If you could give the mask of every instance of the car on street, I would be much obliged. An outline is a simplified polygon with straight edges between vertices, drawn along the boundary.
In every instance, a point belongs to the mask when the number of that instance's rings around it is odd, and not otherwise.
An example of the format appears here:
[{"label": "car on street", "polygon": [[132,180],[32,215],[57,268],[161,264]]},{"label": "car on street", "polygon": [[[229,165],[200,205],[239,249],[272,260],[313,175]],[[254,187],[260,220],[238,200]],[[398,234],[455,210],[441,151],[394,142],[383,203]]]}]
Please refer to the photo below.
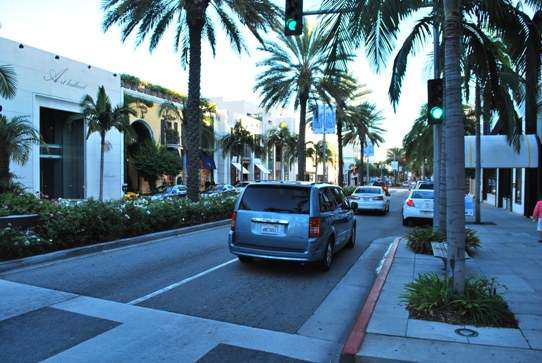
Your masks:
[{"label": "car on street", "polygon": [[187,196],[187,187],[183,185],[174,185],[176,186],[171,186],[167,187],[161,192],[157,194],[151,196],[151,200],[155,201],[164,200],[172,198],[183,198]]},{"label": "car on street", "polygon": [[370,210],[379,211],[384,215],[388,213],[390,208],[390,199],[382,187],[378,186],[363,186],[357,188],[354,192],[349,198],[351,207],[355,213],[365,210]]},{"label": "car on street", "polygon": [[238,192],[236,188],[229,184],[220,184],[218,185],[214,185],[204,192],[201,193],[201,197],[206,198],[210,197],[227,196],[233,196],[238,194]]},{"label": "car on street", "polygon": [[416,222],[429,222],[433,220],[434,198],[434,191],[427,189],[412,189],[409,194],[408,197],[405,201],[402,210],[402,221],[403,225],[412,225]]},{"label": "car on street", "polygon": [[427,181],[418,181],[415,186],[414,189],[418,189],[419,190],[423,189],[428,190],[432,190],[434,189],[434,185],[433,182]]},{"label": "car on street", "polygon": [[353,248],[356,240],[356,221],[346,197],[338,186],[304,182],[261,182],[248,185],[238,200],[231,219],[231,230],[229,234],[229,251],[237,256],[241,262],[249,262],[257,258],[304,262],[317,262],[323,270],[330,270],[335,253],[345,247]]}]

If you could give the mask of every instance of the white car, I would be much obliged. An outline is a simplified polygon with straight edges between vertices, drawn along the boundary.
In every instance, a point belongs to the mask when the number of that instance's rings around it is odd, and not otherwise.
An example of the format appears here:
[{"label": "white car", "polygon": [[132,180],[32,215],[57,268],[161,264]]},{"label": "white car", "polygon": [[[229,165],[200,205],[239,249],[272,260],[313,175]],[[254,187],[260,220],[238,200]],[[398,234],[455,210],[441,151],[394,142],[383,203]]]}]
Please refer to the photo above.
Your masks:
[{"label": "white car", "polygon": [[434,191],[429,189],[415,189],[410,191],[409,195],[403,206],[402,213],[402,219],[403,225],[412,225],[414,221],[423,221],[427,222],[433,220],[434,198]]},{"label": "white car", "polygon": [[362,210],[375,210],[380,211],[384,214],[388,214],[390,207],[390,198],[386,194],[383,188],[379,186],[361,186],[363,187],[358,187],[350,197],[350,204],[355,213]]}]

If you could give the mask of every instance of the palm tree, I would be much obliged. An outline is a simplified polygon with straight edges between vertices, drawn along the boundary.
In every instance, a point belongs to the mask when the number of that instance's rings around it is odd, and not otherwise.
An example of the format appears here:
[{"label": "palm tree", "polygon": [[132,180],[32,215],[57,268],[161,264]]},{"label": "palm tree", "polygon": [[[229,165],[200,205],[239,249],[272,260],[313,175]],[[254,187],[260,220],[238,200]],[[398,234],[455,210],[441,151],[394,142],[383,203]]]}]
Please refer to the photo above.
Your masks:
[{"label": "palm tree", "polygon": [[240,177],[238,180],[242,181],[242,161],[244,153],[246,146],[253,150],[258,147],[254,137],[250,132],[243,127],[239,120],[230,131],[230,133],[222,137],[220,141],[221,146],[224,154],[229,153],[234,156],[234,154],[238,156],[238,161],[241,165]]},{"label": "palm tree", "polygon": [[16,75],[14,70],[12,66],[6,65],[0,65],[0,97],[4,98],[9,99],[14,97],[16,93]]},{"label": "palm tree", "polygon": [[186,111],[187,128],[188,176],[187,185],[189,198],[194,201],[199,200],[199,152],[201,112],[200,106],[201,54],[202,37],[208,41],[214,54],[216,42],[215,24],[219,21],[236,51],[240,53],[247,49],[238,24],[244,24],[261,43],[260,31],[266,31],[272,27],[278,14],[278,8],[268,0],[258,0],[252,1],[194,0],[190,1],[170,0],[137,1],[129,0],[104,0],[102,6],[105,12],[104,27],[106,31],[114,24],[120,24],[123,42],[138,27],[136,44],[140,45],[146,38],[150,38],[149,47],[151,51],[155,49],[171,24],[175,22],[175,50],[180,52],[182,66],[189,66],[188,97]]},{"label": "palm tree", "polygon": [[9,188],[11,178],[10,167],[10,161],[12,160],[21,165],[25,164],[28,160],[30,155],[32,145],[40,142],[40,138],[39,134],[32,126],[27,117],[23,116],[19,116],[15,117],[10,120],[5,116],[0,114],[0,140],[3,140],[0,143],[0,193],[6,192]]},{"label": "palm tree", "polygon": [[425,160],[431,161],[433,158],[433,130],[431,125],[429,125],[427,118],[427,105],[425,104],[421,107],[419,116],[415,121],[410,131],[405,136],[403,139],[403,147],[406,160],[412,170],[421,170]]},{"label": "palm tree", "polygon": [[[297,135],[290,133],[289,129],[285,127],[281,127],[281,128],[269,130],[266,136],[266,145],[268,149],[276,148],[280,149],[281,155],[281,179],[284,180],[285,176],[285,168],[287,159],[290,166],[291,162],[291,157],[295,152],[297,140]],[[288,159],[287,155],[291,155]]]},{"label": "palm tree", "polygon": [[383,118],[380,111],[376,110],[376,105],[368,102],[364,102],[359,105],[348,107],[344,120],[344,128],[347,130],[342,141],[344,145],[351,144],[360,144],[360,154],[361,168],[358,172],[360,185],[362,184],[364,149],[367,144],[371,143],[375,146],[379,145],[384,141],[383,136],[384,130],[379,125]]},{"label": "palm tree", "polygon": [[88,124],[87,140],[94,132],[100,134],[100,173],[99,200],[103,202],[103,192],[104,160],[107,143],[106,138],[107,133],[112,129],[116,129],[120,132],[129,136],[133,133],[129,123],[129,115],[137,115],[136,111],[128,106],[118,105],[113,107],[110,99],[105,90],[104,86],[100,86],[95,100],[89,95],[84,96],[80,104],[81,110],[81,114],[71,117],[69,121],[80,120],[85,120]]},{"label": "palm tree", "polygon": [[323,164],[324,171],[327,163],[335,164],[334,152],[329,146],[329,145],[322,140],[315,143],[311,141],[307,143],[307,147],[306,152],[307,157],[314,161],[315,168],[315,172],[316,178],[318,175],[318,167],[321,161]]},{"label": "palm tree", "polygon": [[[396,148],[391,148],[387,150],[386,156],[387,158],[385,163],[390,164],[395,161],[397,162],[398,167],[404,164],[405,155],[405,151],[401,148],[395,147]],[[397,168],[395,171],[394,169],[395,180],[395,184],[398,184],[398,177],[399,171]]]},{"label": "palm tree", "polygon": [[[328,77],[338,77],[340,70],[329,68],[329,48],[326,40],[327,36],[324,27],[319,27],[313,30],[305,26],[303,34],[297,37],[288,37],[281,32],[277,33],[278,41],[268,41],[260,50],[268,53],[269,57],[256,65],[266,68],[257,78],[255,89],[262,97],[261,105],[267,110],[277,106],[286,107],[293,98],[295,109],[300,108],[299,136],[297,149],[298,159],[298,167],[297,180],[303,180],[305,175],[305,134],[308,100],[329,99],[332,83],[323,81]],[[345,62],[349,61],[352,57],[348,55],[341,55],[339,59]]]}]

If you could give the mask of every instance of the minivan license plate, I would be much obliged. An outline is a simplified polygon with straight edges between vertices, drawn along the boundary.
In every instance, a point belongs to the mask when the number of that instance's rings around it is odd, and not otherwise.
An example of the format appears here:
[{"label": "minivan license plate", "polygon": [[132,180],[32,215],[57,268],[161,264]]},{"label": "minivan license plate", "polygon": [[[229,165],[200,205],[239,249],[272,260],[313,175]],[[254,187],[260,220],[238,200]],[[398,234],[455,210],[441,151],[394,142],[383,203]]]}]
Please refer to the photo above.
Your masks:
[{"label": "minivan license plate", "polygon": [[266,234],[278,234],[279,232],[279,226],[275,224],[262,224],[261,227],[261,233]]}]

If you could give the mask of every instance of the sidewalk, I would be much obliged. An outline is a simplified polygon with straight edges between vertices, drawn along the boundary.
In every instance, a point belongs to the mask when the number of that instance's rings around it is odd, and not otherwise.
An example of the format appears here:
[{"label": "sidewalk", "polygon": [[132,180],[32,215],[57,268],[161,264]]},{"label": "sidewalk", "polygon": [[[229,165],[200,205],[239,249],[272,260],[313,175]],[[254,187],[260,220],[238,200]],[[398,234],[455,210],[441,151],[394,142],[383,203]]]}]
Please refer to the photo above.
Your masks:
[{"label": "sidewalk", "polygon": [[405,241],[401,241],[393,264],[368,327],[365,340],[357,356],[358,360],[366,362],[400,361],[417,362],[542,362],[542,244],[538,243],[534,223],[521,216],[485,205],[482,212],[482,221],[496,224],[472,225],[467,226],[477,231],[481,241],[481,248],[473,258],[467,261],[467,270],[470,275],[480,275],[496,279],[498,283],[505,286],[501,291],[519,322],[519,329],[510,329],[467,327],[476,331],[479,335],[473,339],[458,335],[454,330],[464,327],[442,323],[411,319],[400,298],[406,284],[414,280],[418,274],[432,272],[443,274],[442,261],[431,256],[413,254],[407,247]]}]

